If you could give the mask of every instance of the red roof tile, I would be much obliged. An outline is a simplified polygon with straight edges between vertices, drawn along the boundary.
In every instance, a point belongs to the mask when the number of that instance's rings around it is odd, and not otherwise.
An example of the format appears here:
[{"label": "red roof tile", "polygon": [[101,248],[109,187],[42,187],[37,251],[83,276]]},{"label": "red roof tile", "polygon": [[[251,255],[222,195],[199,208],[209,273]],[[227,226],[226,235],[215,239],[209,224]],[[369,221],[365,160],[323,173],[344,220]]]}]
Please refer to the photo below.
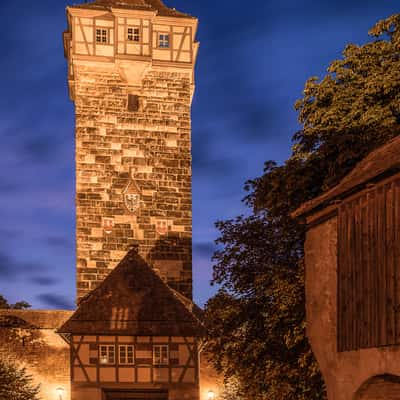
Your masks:
[{"label": "red roof tile", "polygon": [[164,16],[175,17],[194,18],[187,14],[178,11],[173,8],[170,8],[165,5],[162,0],[94,0],[96,1],[81,4],[72,6],[75,7],[93,9],[104,9],[108,10],[112,7],[117,8],[129,9],[142,10],[155,11],[157,15]]}]

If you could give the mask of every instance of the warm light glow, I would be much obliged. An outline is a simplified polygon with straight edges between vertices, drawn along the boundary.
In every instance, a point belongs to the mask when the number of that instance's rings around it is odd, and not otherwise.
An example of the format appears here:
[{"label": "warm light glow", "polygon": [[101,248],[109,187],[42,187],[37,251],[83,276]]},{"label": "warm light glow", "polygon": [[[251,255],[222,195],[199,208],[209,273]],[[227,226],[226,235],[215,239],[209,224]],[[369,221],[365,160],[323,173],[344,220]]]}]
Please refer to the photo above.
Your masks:
[{"label": "warm light glow", "polygon": [[107,356],[105,355],[100,358],[100,363],[103,364],[107,364],[108,360]]},{"label": "warm light glow", "polygon": [[215,393],[211,390],[209,390],[207,396],[208,400],[214,400],[215,398]]},{"label": "warm light glow", "polygon": [[56,390],[57,393],[59,397],[59,399],[62,399],[62,396],[64,392],[64,388],[60,387],[59,386]]}]

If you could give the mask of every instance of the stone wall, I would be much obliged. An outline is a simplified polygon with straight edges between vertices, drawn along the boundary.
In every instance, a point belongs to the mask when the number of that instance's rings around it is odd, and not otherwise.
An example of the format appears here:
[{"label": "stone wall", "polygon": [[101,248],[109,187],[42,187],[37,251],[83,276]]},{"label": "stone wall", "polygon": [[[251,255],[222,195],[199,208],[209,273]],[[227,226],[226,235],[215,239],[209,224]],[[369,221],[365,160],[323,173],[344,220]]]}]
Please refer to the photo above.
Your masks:
[{"label": "stone wall", "polygon": [[[61,325],[72,315],[72,311],[18,310],[0,310],[0,358],[8,360],[20,367],[26,367],[29,374],[33,377],[35,384],[41,384],[40,400],[57,400],[56,389],[60,387],[64,388],[63,400],[71,400],[70,371],[70,355],[69,346],[56,332],[57,328]],[[200,365],[200,400],[207,400],[207,394],[210,389],[217,395],[222,392],[223,385],[222,377],[218,375],[207,360],[207,355],[202,352]],[[189,385],[180,384],[184,388],[176,387],[170,387],[170,399],[187,398],[197,398],[199,394],[198,389],[194,389]],[[100,392],[99,388],[89,389],[84,390],[92,390],[93,399],[97,397]],[[82,398],[82,393],[79,389],[73,398]]]},{"label": "stone wall", "polygon": [[[307,334],[313,351],[318,362],[327,387],[329,400],[378,400],[380,397],[373,397],[376,389],[360,393],[360,388],[372,377],[389,374],[395,376],[400,376],[400,346],[390,346],[341,352],[337,352],[337,218],[333,217],[310,228],[307,233],[305,245],[306,283],[306,300]],[[392,400],[399,399],[393,393],[398,390],[398,386],[387,383],[380,383],[381,393],[385,399]]]},{"label": "stone wall", "polygon": [[28,373],[33,376],[34,384],[41,384],[40,400],[55,400],[57,396],[56,389],[61,386],[64,390],[63,400],[70,398],[70,358],[69,347],[55,331],[63,322],[71,316],[72,312],[67,311],[0,310],[0,358],[11,362],[20,367],[26,367]]},{"label": "stone wall", "polygon": [[[76,111],[76,196],[77,218],[77,295],[78,299],[97,286],[132,246],[137,246],[139,252],[170,286],[191,299],[192,293],[191,233],[192,229],[191,204],[191,143],[190,132],[191,72],[167,72],[148,69],[141,80],[141,86],[131,86],[123,80],[114,63],[90,63],[86,65],[74,65],[74,95]],[[128,111],[128,94],[138,95],[139,111]]]},{"label": "stone wall", "polygon": [[395,376],[388,375],[384,375],[371,378],[360,388],[356,395],[355,400],[384,400],[388,399],[395,400],[400,400],[400,378]]}]

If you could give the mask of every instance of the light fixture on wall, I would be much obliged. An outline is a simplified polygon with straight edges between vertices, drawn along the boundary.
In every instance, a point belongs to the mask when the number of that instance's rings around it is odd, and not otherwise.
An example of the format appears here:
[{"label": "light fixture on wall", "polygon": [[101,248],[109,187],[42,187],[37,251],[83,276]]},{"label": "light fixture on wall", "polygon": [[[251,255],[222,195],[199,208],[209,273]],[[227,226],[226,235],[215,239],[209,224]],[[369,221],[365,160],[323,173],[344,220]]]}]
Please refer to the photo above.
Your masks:
[{"label": "light fixture on wall", "polygon": [[209,389],[207,396],[207,400],[213,400],[215,399],[215,395],[214,391],[210,390]]},{"label": "light fixture on wall", "polygon": [[56,390],[58,396],[58,400],[62,400],[62,397],[64,392],[64,388],[60,387],[59,386]]}]

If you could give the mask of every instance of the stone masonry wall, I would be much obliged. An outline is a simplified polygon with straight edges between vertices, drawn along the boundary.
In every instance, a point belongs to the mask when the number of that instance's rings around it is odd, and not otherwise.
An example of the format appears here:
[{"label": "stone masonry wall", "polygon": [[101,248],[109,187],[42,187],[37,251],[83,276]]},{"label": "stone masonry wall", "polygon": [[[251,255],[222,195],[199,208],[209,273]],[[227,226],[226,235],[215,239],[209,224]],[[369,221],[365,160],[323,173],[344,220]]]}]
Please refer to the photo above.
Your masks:
[{"label": "stone masonry wall", "polygon": [[57,398],[56,389],[61,386],[64,390],[63,400],[68,400],[70,396],[70,354],[69,347],[55,331],[73,313],[69,311],[44,311],[22,310],[0,310],[0,359],[13,363],[20,368],[25,367],[27,371],[32,377],[35,385],[40,384],[40,400],[53,400]]},{"label": "stone masonry wall", "polygon": [[397,376],[385,375],[370,378],[358,391],[353,400],[400,400],[400,378]]},{"label": "stone masonry wall", "polygon": [[[131,87],[123,81],[112,63],[74,67],[74,84],[76,115],[76,173],[77,241],[77,295],[78,299],[96,287],[132,246],[137,246],[139,252],[170,286],[191,299],[192,293],[191,231],[192,231],[190,107],[191,99],[190,72],[164,72],[151,70],[146,73],[142,81],[142,87]],[[128,111],[128,94],[139,95],[139,111]]]}]

